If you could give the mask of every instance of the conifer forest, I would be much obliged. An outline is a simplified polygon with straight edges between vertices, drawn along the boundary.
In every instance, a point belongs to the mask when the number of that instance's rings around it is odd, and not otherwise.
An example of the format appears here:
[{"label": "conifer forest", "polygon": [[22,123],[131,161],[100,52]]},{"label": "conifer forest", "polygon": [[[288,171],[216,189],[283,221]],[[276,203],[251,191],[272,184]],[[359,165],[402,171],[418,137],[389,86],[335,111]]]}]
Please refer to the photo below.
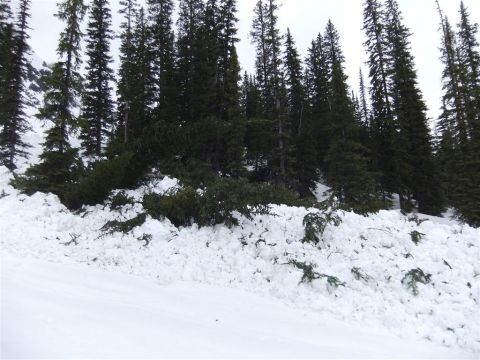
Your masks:
[{"label": "conifer forest", "polygon": [[0,358],[114,359],[169,358],[235,359],[280,358],[421,358],[478,359],[480,348],[480,67],[479,1],[469,0],[0,0]]},{"label": "conifer forest", "polygon": [[[442,111],[434,129],[430,127],[410,45],[410,30],[405,26],[397,0],[365,0],[364,7],[365,50],[369,55],[368,71],[359,74],[359,87],[351,90],[346,82],[341,36],[331,20],[313,39],[306,58],[301,58],[289,29],[285,31],[278,26],[278,0],[261,0],[256,3],[250,37],[256,49],[254,73],[241,73],[236,48],[237,38],[236,0],[182,0],[178,2],[178,20],[174,23],[175,2],[171,0],[149,0],[145,8],[133,0],[121,0],[122,26],[118,35],[112,29],[108,0],[93,0],[88,8],[83,0],[65,0],[58,3],[57,17],[66,24],[58,40],[58,60],[42,79],[45,86],[43,100],[36,117],[51,124],[46,132],[40,161],[15,178],[15,186],[30,194],[36,191],[52,192],[73,208],[102,201],[111,189],[134,186],[155,168],[163,173],[179,176],[196,186],[223,180],[267,184],[300,199],[308,199],[315,182],[323,180],[344,208],[365,213],[388,207],[396,196],[403,211],[439,215],[448,207],[453,207],[460,218],[472,225],[480,224],[480,61],[477,24],[471,19],[467,8],[460,2],[461,23],[451,25],[438,6],[440,56],[444,65]],[[29,48],[29,0],[22,0],[13,22],[9,1],[4,0],[0,9],[1,46],[0,73],[0,140],[2,165],[15,172],[17,158],[28,156],[28,146],[21,137],[27,128],[24,91],[28,68],[26,58]],[[121,36],[120,70],[113,72],[110,44],[114,36]],[[80,138],[80,147],[72,147],[71,136]],[[85,72],[79,71],[83,61]]]}]

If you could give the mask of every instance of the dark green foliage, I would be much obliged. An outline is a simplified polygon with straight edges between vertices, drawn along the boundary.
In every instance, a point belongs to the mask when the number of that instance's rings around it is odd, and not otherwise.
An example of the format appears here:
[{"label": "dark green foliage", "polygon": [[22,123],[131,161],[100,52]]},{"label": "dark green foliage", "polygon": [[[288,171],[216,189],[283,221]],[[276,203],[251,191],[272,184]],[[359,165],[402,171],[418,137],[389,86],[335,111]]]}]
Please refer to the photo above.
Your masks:
[{"label": "dark green foliage", "polygon": [[476,135],[478,124],[478,105],[480,82],[478,71],[478,66],[480,59],[478,44],[474,34],[478,33],[478,25],[470,23],[468,13],[465,7],[461,4],[461,21],[459,25],[458,44],[457,37],[448,20],[443,15],[439,7],[442,36],[441,57],[444,67],[442,78],[443,82],[442,113],[439,119],[437,130],[440,135],[438,143],[438,156],[442,171],[441,178],[448,202],[452,206],[456,209],[457,214],[460,219],[474,226],[480,226],[480,209],[478,205],[480,194],[478,183],[480,172],[480,144]]},{"label": "dark green foliage", "polygon": [[132,153],[125,153],[117,157],[109,160],[103,160],[94,164],[92,169],[84,173],[77,182],[68,185],[65,189],[64,193],[60,196],[65,205],[71,209],[77,209],[84,205],[94,205],[102,202],[107,198],[112,189],[121,188],[125,183],[125,178],[128,171],[131,160],[133,156]]},{"label": "dark green foliage", "polygon": [[353,267],[351,270],[351,272],[356,280],[362,280],[367,283],[369,282],[370,278],[370,276],[362,271],[361,269],[357,267]]},{"label": "dark green foliage", "polygon": [[339,280],[337,277],[319,273],[314,270],[315,264],[307,264],[304,262],[300,262],[295,260],[291,260],[287,263],[303,271],[303,274],[300,283],[310,283],[314,280],[325,278],[327,279],[327,283],[334,288],[341,286],[345,287],[346,283]]},{"label": "dark green foliage", "polygon": [[[363,214],[365,213],[378,211],[381,207],[377,192],[374,173],[370,170],[367,156],[368,152],[359,142],[359,135],[360,125],[354,115],[352,103],[348,95],[347,85],[342,63],[334,60],[332,67],[330,111],[330,117],[332,126],[331,133],[331,144],[325,159],[327,180],[332,189],[332,193],[337,197],[344,207]],[[332,49],[334,59],[341,58],[341,54],[336,54]],[[327,30],[333,28],[332,24]]]},{"label": "dark green foliage", "polygon": [[113,196],[110,205],[110,209],[113,210],[118,210],[127,205],[133,205],[135,202],[133,198],[127,196],[125,192],[121,191],[119,192]]},{"label": "dark green foliage", "polygon": [[419,295],[418,283],[427,284],[431,283],[431,274],[425,274],[422,269],[418,268],[411,270],[405,275],[401,281],[405,288],[411,292],[415,296]]},{"label": "dark green foliage", "polygon": [[0,163],[12,171],[16,169],[16,161],[18,157],[27,157],[27,149],[29,145],[22,140],[22,136],[29,128],[24,110],[27,102],[25,83],[28,75],[28,63],[26,57],[29,51],[28,38],[28,23],[30,4],[30,0],[20,0],[19,5],[19,12],[17,21],[13,24],[8,23],[11,19],[6,17],[11,15],[9,3],[1,4],[0,13],[0,56]]},{"label": "dark green foliage", "polygon": [[[14,187],[25,193],[30,195],[38,191],[46,193],[52,193],[62,197],[66,190],[66,187],[73,183],[78,177],[82,170],[82,165],[76,157],[76,150],[69,148],[68,150],[54,151],[52,145],[52,151],[42,154],[40,158],[41,162],[27,169],[24,175],[17,176],[11,183]],[[49,132],[45,144],[54,143],[57,133]]]},{"label": "dark green foliage", "polygon": [[174,193],[164,195],[150,194],[145,195],[142,202],[144,208],[152,218],[162,220],[160,219],[168,218],[176,227],[185,226],[189,226],[196,222],[200,215],[200,196],[194,188],[188,187]]},{"label": "dark green foliage", "polygon": [[422,239],[422,238],[426,235],[417,231],[412,231],[410,234],[412,242],[416,244],[414,245],[418,245]]},{"label": "dark green foliage", "polygon": [[188,186],[181,190],[166,195],[150,194],[144,196],[143,205],[149,215],[157,219],[167,218],[176,226],[189,226],[195,223],[201,226],[213,226],[219,224],[224,224],[230,227],[238,225],[238,220],[234,215],[234,211],[252,221],[254,215],[261,214],[269,214],[269,204],[286,204],[298,206],[308,205],[301,201],[293,194],[287,190],[275,188],[266,184],[253,184],[244,179],[223,178],[212,182],[200,194],[193,188]]},{"label": "dark green foliage", "polygon": [[338,226],[341,222],[341,218],[332,211],[328,211],[324,213],[310,213],[305,216],[303,220],[303,225],[305,229],[305,235],[301,242],[313,243],[315,246],[320,241],[327,226],[331,224],[331,225]]},{"label": "dark green foliage", "polygon": [[390,90],[392,98],[392,110],[400,131],[398,139],[398,174],[401,185],[399,189],[401,208],[406,211],[411,205],[412,199],[417,199],[419,212],[439,216],[443,210],[443,195],[438,180],[438,173],[433,155],[432,142],[426,112],[426,106],[417,82],[417,76],[414,61],[410,48],[410,31],[404,26],[401,13],[395,0],[387,0],[386,7],[387,37],[389,44],[389,55],[391,59],[390,79]]},{"label": "dark green foliage", "polygon": [[385,197],[387,192],[396,192],[399,187],[398,180],[398,160],[396,138],[396,134],[398,127],[394,120],[391,103],[390,92],[388,86],[388,72],[390,67],[389,58],[387,54],[389,46],[385,31],[384,14],[384,10],[381,4],[378,0],[365,0],[364,5],[364,24],[363,28],[365,32],[367,40],[365,46],[368,52],[369,58],[368,64],[369,68],[369,76],[371,84],[370,91],[372,105],[371,110],[372,119],[370,127],[375,167],[380,173],[380,184]]},{"label": "dark green foliage", "polygon": [[113,130],[113,102],[111,97],[113,76],[113,71],[110,65],[112,61],[109,51],[110,47],[110,42],[113,38],[111,27],[111,15],[107,0],[94,0],[90,7],[90,17],[87,29],[86,49],[87,61],[86,67],[85,88],[83,93],[80,140],[82,140],[82,145],[85,155],[90,156],[99,156],[103,155],[103,151],[106,141],[110,137]]},{"label": "dark green foliage", "polygon": [[175,64],[174,53],[174,42],[173,21],[172,16],[174,9],[174,0],[148,0],[148,10],[150,21],[151,45],[153,56],[153,71],[155,82],[154,90],[155,110],[155,115],[156,119],[171,122],[175,115],[175,77],[174,68]]},{"label": "dark green foliage", "polygon": [[47,89],[44,95],[44,102],[37,115],[39,119],[51,121],[52,125],[46,132],[46,138],[43,144],[43,151],[40,157],[40,162],[27,169],[25,176],[14,181],[14,185],[18,186],[23,192],[32,193],[36,191],[53,192],[62,198],[67,187],[75,181],[81,171],[82,166],[77,157],[76,150],[71,148],[68,137],[69,130],[76,126],[76,118],[72,109],[78,104],[76,100],[81,88],[81,81],[78,71],[80,64],[80,56],[79,52],[81,37],[80,25],[86,10],[82,0],[65,0],[58,5],[59,10],[56,15],[67,24],[60,36],[57,52],[61,59],[53,65],[52,72],[46,76],[45,81]]},{"label": "dark green foliage", "polygon": [[[129,233],[132,230],[136,227],[141,226],[146,220],[146,214],[142,213],[131,219],[125,221],[121,221],[115,220],[107,222],[101,229],[101,231],[107,232],[111,234],[117,232],[121,232],[125,234]],[[138,240],[146,241],[146,239],[142,238]]]}]

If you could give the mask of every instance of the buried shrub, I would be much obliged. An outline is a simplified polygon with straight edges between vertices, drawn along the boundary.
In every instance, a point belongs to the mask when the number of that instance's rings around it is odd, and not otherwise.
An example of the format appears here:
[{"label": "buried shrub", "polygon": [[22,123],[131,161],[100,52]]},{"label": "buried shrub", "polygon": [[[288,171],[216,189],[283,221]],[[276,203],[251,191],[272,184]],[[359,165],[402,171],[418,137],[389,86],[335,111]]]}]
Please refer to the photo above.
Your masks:
[{"label": "buried shrub", "polygon": [[339,280],[337,277],[325,274],[317,273],[319,272],[314,271],[314,264],[306,264],[305,262],[301,262],[294,260],[289,260],[288,264],[292,265],[300,270],[302,270],[303,274],[300,283],[310,283],[314,280],[320,279],[322,278],[326,278],[328,284],[334,288],[341,286],[345,287],[346,283]]},{"label": "buried shrub", "polygon": [[425,274],[422,269],[418,268],[411,270],[405,275],[401,281],[405,288],[411,292],[415,296],[419,295],[418,283],[427,284],[431,283],[431,274]]},{"label": "buried shrub", "polygon": [[426,235],[417,231],[412,231],[410,234],[412,242],[416,245],[418,245],[422,239],[422,238]]},{"label": "buried shrub", "polygon": [[157,219],[167,218],[176,226],[189,226],[195,223],[201,226],[213,226],[219,224],[224,224],[230,227],[239,225],[236,215],[240,215],[252,220],[254,215],[271,213],[269,204],[278,204],[288,200],[289,204],[294,201],[295,196],[287,190],[279,190],[269,185],[249,183],[247,179],[239,179],[223,178],[211,183],[203,192],[199,193],[193,188],[188,186],[181,190],[164,195],[154,194],[145,195],[143,199],[143,206],[149,215]]},{"label": "buried shrub", "polygon": [[110,233],[121,232],[125,234],[129,232],[134,228],[142,225],[146,220],[146,214],[142,213],[131,219],[125,221],[121,221],[115,220],[107,222],[100,230]]},{"label": "buried shrub", "polygon": [[118,210],[124,206],[127,205],[133,205],[135,202],[133,198],[127,196],[125,192],[124,191],[120,191],[120,192],[113,196],[111,201],[110,208],[112,210]]},{"label": "buried shrub", "polygon": [[305,216],[303,220],[303,225],[305,229],[305,235],[301,242],[306,243],[312,243],[315,245],[317,245],[321,238],[328,224],[332,224],[337,227],[341,222],[341,220],[339,216],[332,212],[328,212],[323,214],[315,213],[310,213]]},{"label": "buried shrub", "polygon": [[67,187],[64,195],[61,200],[67,207],[74,210],[78,209],[84,205],[94,205],[102,202],[107,198],[111,190],[122,186],[124,181],[125,174],[133,155],[130,153],[126,153],[111,160],[103,160],[96,163],[92,169],[82,178],[77,183],[71,184]]},{"label": "buried shrub", "polygon": [[160,220],[167,218],[177,227],[182,226],[188,226],[193,224],[198,219],[200,212],[200,195],[191,187],[187,187],[175,192],[171,192],[163,196],[155,193],[144,195],[142,203],[144,208],[152,218]]}]

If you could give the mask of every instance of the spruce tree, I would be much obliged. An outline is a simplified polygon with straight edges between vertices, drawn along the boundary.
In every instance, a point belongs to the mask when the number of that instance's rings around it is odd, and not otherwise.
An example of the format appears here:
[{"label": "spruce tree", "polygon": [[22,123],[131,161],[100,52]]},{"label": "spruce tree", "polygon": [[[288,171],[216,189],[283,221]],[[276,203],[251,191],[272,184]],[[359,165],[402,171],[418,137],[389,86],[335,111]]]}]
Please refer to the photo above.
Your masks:
[{"label": "spruce tree", "polygon": [[368,165],[367,150],[359,142],[359,132],[360,124],[356,121],[352,102],[348,94],[347,79],[342,65],[338,60],[334,60],[332,64],[331,93],[330,101],[331,105],[330,115],[332,125],[331,144],[325,160],[327,166],[326,177],[333,194],[341,202],[343,207],[362,213],[365,213],[378,210],[378,201],[374,176]]},{"label": "spruce tree", "polygon": [[398,128],[394,121],[391,104],[391,100],[388,87],[388,72],[390,67],[389,58],[387,57],[388,47],[388,41],[386,36],[384,20],[384,10],[378,0],[366,0],[364,3],[364,23],[363,27],[367,39],[365,43],[369,58],[368,63],[369,69],[370,87],[371,109],[372,120],[370,129],[375,158],[375,164],[376,168],[382,175],[380,180],[384,199],[387,199],[388,193],[397,192],[401,186],[398,180],[398,156],[396,153],[398,146],[396,136]]},{"label": "spruce tree", "polygon": [[286,102],[285,85],[283,81],[282,67],[281,46],[282,37],[278,28],[278,5],[276,0],[259,0],[256,5],[252,32],[251,30],[252,43],[255,44],[257,52],[256,60],[257,82],[261,91],[264,114],[264,118],[272,121],[273,129],[276,140],[276,144],[272,150],[272,156],[269,162],[270,173],[270,178],[282,186],[287,185],[288,155],[288,148],[286,143],[287,131],[288,128],[285,108]]},{"label": "spruce tree", "polygon": [[447,18],[443,14],[437,2],[441,21],[442,44],[441,49],[441,58],[444,68],[442,76],[443,84],[442,111],[438,123],[438,131],[440,135],[438,146],[438,155],[442,168],[442,177],[449,204],[454,207],[459,218],[475,226],[480,226],[480,214],[478,206],[480,199],[480,192],[477,185],[480,172],[479,148],[478,143],[475,139],[475,122],[474,105],[475,91],[471,91],[475,86],[475,79],[471,77],[472,68],[469,64],[468,48],[473,50],[471,59],[475,59],[475,42],[466,34],[476,31],[474,26],[469,24],[467,10],[461,5],[461,21],[459,28],[458,42],[454,32]]},{"label": "spruce tree", "polygon": [[402,16],[395,0],[387,0],[386,5],[385,19],[389,51],[391,62],[389,90],[392,98],[392,111],[400,130],[398,142],[400,146],[397,150],[399,160],[398,168],[402,186],[401,193],[402,209],[408,209],[413,199],[418,200],[418,208],[420,212],[432,215],[438,215],[443,211],[441,190],[438,183],[438,174],[433,156],[432,141],[426,114],[426,106],[418,84],[414,61],[410,47],[410,32],[403,24]]},{"label": "spruce tree", "polygon": [[53,65],[52,72],[45,79],[47,89],[44,95],[44,104],[39,110],[37,117],[42,120],[47,120],[51,122],[51,127],[47,130],[42,152],[39,163],[32,166],[27,170],[24,177],[17,179],[16,184],[24,191],[31,193],[36,191],[51,192],[62,195],[66,185],[76,180],[75,168],[77,170],[76,150],[71,147],[69,140],[69,132],[78,124],[74,111],[81,88],[81,78],[79,73],[80,59],[80,45],[82,34],[80,28],[82,20],[86,12],[86,7],[82,0],[65,0],[59,3],[57,17],[66,23],[65,29],[61,32],[57,52],[60,60]]},{"label": "spruce tree", "polygon": [[153,60],[153,71],[155,83],[155,105],[157,116],[163,121],[171,122],[175,120],[176,111],[175,108],[175,75],[174,70],[175,62],[174,39],[173,22],[174,0],[148,0],[148,5],[151,35],[152,37],[151,41]]},{"label": "spruce tree", "polygon": [[133,142],[137,141],[141,141],[141,136],[152,126],[152,112],[155,100],[154,64],[150,33],[144,8],[140,7],[136,15],[132,33],[133,61],[133,78],[131,84],[131,93],[132,97],[130,107],[130,112],[129,137]]},{"label": "spruce tree", "polygon": [[479,43],[477,39],[478,33],[478,24],[471,22],[469,13],[462,0],[460,6],[460,15],[461,19],[458,25],[458,53],[460,69],[460,73],[463,75],[464,85],[463,84],[466,116],[471,140],[478,144],[480,141],[480,50]]},{"label": "spruce tree", "polygon": [[177,99],[177,108],[179,119],[181,123],[191,123],[196,121],[202,115],[200,107],[204,106],[195,98],[196,94],[194,82],[194,77],[200,74],[195,74],[197,68],[199,44],[198,38],[199,34],[199,29],[203,22],[204,5],[202,1],[198,0],[180,0],[179,5],[179,16],[177,22],[177,33],[176,52],[177,56],[176,67]]},{"label": "spruce tree", "polygon": [[[2,69],[0,69],[0,81],[2,86],[0,104],[1,109],[0,112],[0,163],[12,171],[16,169],[16,158],[21,157],[27,158],[28,152],[25,150],[30,146],[22,140],[22,136],[29,128],[24,109],[27,102],[25,83],[28,71],[28,62],[26,58],[29,51],[28,38],[28,23],[30,4],[30,0],[21,0],[19,6],[19,11],[16,23],[13,26],[6,23],[7,19],[0,20],[0,28],[2,28],[2,34],[0,38],[4,53],[2,56]],[[0,11],[3,17],[8,16],[9,12],[9,5],[7,2]]]},{"label": "spruce tree", "polygon": [[301,62],[292,36],[288,28],[286,37],[284,58],[283,62],[285,67],[284,71],[286,83],[287,97],[287,126],[286,131],[289,136],[286,142],[289,151],[294,153],[289,155],[295,158],[290,171],[294,187],[303,196],[311,195],[311,190],[314,186],[317,179],[316,162],[315,139],[312,133],[313,128],[312,123],[306,115],[306,95],[303,83]]},{"label": "spruce tree", "polygon": [[367,128],[369,128],[370,124],[370,111],[367,100],[367,92],[364,80],[362,69],[360,69],[359,72],[359,107],[361,120],[363,125]]},{"label": "spruce tree", "polygon": [[330,146],[330,134],[331,128],[329,122],[329,114],[330,108],[329,97],[330,93],[329,76],[327,61],[327,55],[323,37],[320,33],[314,41],[308,51],[308,55],[306,60],[305,79],[308,106],[306,111],[312,125],[314,138],[315,136],[317,159],[316,163],[324,173],[326,169],[324,160]]},{"label": "spruce tree", "polygon": [[113,101],[111,95],[112,90],[113,72],[110,65],[112,61],[109,51],[110,47],[110,42],[113,37],[111,29],[111,14],[107,0],[94,0],[90,6],[90,17],[87,29],[86,51],[87,61],[86,66],[85,89],[83,94],[82,119],[80,138],[82,142],[82,147],[86,156],[95,157],[103,156],[105,143],[111,136],[113,129]]},{"label": "spruce tree", "polygon": [[135,65],[135,49],[133,41],[133,29],[136,17],[138,5],[136,0],[123,0],[119,2],[121,7],[119,13],[125,17],[121,23],[120,46],[120,62],[118,74],[117,91],[117,118],[116,141],[122,143],[125,147],[129,142],[129,131],[131,119],[131,106],[134,96],[134,82],[136,78]]},{"label": "spruce tree", "polygon": [[463,202],[467,201],[466,197],[469,170],[467,166],[467,159],[471,151],[469,146],[466,115],[464,104],[462,97],[462,84],[460,80],[460,66],[457,49],[457,45],[454,32],[447,18],[443,16],[440,7],[439,9],[441,24],[442,42],[441,49],[441,60],[444,66],[442,76],[443,86],[442,107],[437,127],[440,138],[438,142],[438,156],[442,170],[442,178],[445,193],[450,204],[460,210]]},{"label": "spruce tree", "polygon": [[363,213],[378,210],[378,203],[374,174],[370,171],[368,157],[368,150],[360,144],[360,130],[361,124],[355,116],[355,111],[353,102],[349,95],[346,76],[344,68],[344,58],[340,43],[339,35],[333,23],[329,20],[324,37],[325,41],[327,73],[329,78],[329,89],[328,94],[329,106],[328,119],[330,142],[328,151],[325,158],[326,178],[332,192],[345,207]]}]

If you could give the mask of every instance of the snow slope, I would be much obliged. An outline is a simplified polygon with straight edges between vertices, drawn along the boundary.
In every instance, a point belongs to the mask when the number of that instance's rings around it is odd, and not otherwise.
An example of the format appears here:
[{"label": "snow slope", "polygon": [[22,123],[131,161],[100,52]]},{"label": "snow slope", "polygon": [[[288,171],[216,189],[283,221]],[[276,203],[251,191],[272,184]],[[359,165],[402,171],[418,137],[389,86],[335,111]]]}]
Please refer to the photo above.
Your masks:
[{"label": "snow slope", "polygon": [[360,326],[353,326],[329,319],[320,313],[302,311],[280,304],[277,300],[247,293],[243,291],[188,282],[178,282],[165,286],[153,281],[76,265],[68,265],[8,256],[3,259],[1,288],[3,295],[1,311],[2,317],[2,358],[32,358],[37,357],[70,359],[81,358],[307,358],[474,358],[464,351],[447,349],[416,341],[401,340],[385,332]]},{"label": "snow slope", "polygon": [[[341,226],[328,226],[323,241],[316,246],[299,242],[304,235],[303,218],[311,210],[282,206],[272,206],[273,216],[256,216],[253,221],[240,217],[240,227],[232,229],[221,226],[199,229],[195,226],[177,229],[168,220],[158,221],[151,218],[128,234],[104,233],[99,229],[108,221],[114,219],[130,219],[143,210],[139,203],[125,206],[119,211],[110,211],[108,204],[87,208],[80,214],[71,213],[53,195],[37,194],[30,197],[20,194],[7,184],[10,178],[5,168],[0,168],[0,246],[2,257],[35,258],[63,264],[82,263],[114,273],[132,274],[161,285],[189,287],[191,282],[214,286],[218,294],[225,290],[226,296],[236,289],[280,302],[293,311],[304,311],[314,318],[335,319],[362,332],[367,328],[402,336],[406,344],[413,339],[429,341],[438,346],[461,348],[472,355],[480,353],[480,262],[480,231],[447,219],[421,216],[425,220],[418,224],[394,210],[364,217],[351,213],[341,213]],[[334,287],[324,278],[301,284],[302,272],[291,264],[292,260],[314,264],[316,272],[337,277],[346,286]],[[413,296],[401,282],[409,271],[418,268],[431,275],[432,283],[419,285],[419,296]],[[179,185],[175,179],[166,178],[127,193],[139,200],[145,191],[164,192]],[[425,234],[418,246],[413,243],[410,234],[413,230]],[[153,235],[150,244],[137,240],[145,234]],[[60,285],[60,298],[73,292]],[[100,281],[95,287],[109,289],[109,282]],[[359,269],[362,278],[351,272],[355,268]],[[336,334],[334,327],[331,335],[342,337],[342,332]],[[7,271],[1,283],[10,278]]]}]

